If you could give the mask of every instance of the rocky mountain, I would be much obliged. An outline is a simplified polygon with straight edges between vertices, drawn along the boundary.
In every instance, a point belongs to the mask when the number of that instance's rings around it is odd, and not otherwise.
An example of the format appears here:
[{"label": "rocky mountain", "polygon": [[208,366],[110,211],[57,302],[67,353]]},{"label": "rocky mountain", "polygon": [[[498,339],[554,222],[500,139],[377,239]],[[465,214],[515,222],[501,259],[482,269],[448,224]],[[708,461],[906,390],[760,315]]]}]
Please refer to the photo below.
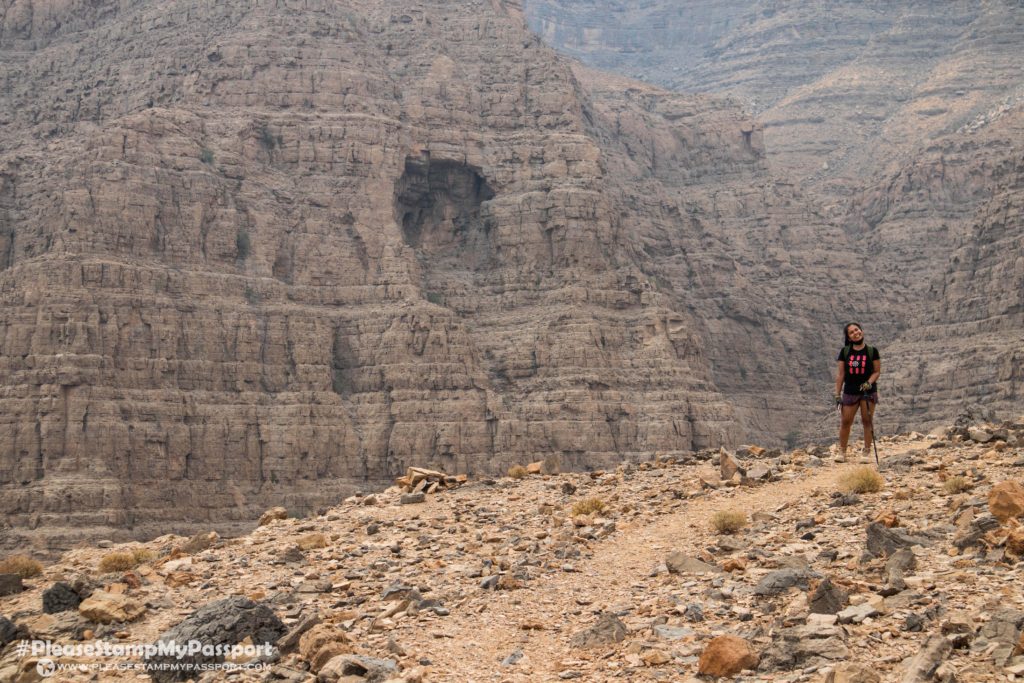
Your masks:
[{"label": "rocky mountain", "polygon": [[[642,7],[611,1],[568,2],[532,0],[526,5],[530,26],[548,42],[585,61],[683,91],[711,93],[736,98],[762,127],[768,167],[776,177],[792,183],[854,242],[859,264],[848,276],[870,283],[872,299],[882,303],[861,319],[877,344],[890,352],[882,387],[894,399],[886,416],[892,429],[916,428],[949,417],[962,400],[981,400],[1002,407],[1020,402],[1024,343],[1021,197],[1022,123],[1024,99],[1021,80],[1024,9],[1018,2],[907,3],[770,1],[644,3]],[[845,287],[829,295],[859,320],[864,309]]]},{"label": "rocky mountain", "polygon": [[[401,488],[354,496],[311,518],[289,518],[283,508],[269,510],[253,532],[227,540],[210,531],[189,538],[166,535],[141,544],[83,546],[44,567],[21,560],[23,577],[0,570],[0,667],[2,680],[35,681],[44,652],[18,652],[23,638],[46,640],[71,652],[49,657],[63,681],[182,680],[203,666],[202,680],[344,683],[503,680],[657,681],[764,680],[788,683],[1014,681],[1024,672],[1024,604],[1016,580],[1024,553],[1024,421],[986,423],[968,419],[936,434],[888,436],[878,444],[881,467],[836,464],[825,449],[767,450],[754,446],[667,457],[586,473],[535,473],[469,481],[423,495],[432,473],[414,472]],[[135,654],[130,648],[191,640],[236,649],[228,658],[194,651],[174,660],[183,670],[160,669],[168,656]],[[124,650],[108,658],[75,654],[75,648],[98,641]]]},{"label": "rocky mountain", "polygon": [[776,441],[800,431],[823,402],[832,362],[819,354],[848,313],[820,293],[841,288],[873,311],[870,283],[848,277],[859,261],[851,237],[813,209],[801,192],[769,171],[761,125],[718,97],[679,94],[585,69],[559,56],[527,31],[519,5],[495,2],[100,2],[15,1],[0,4],[0,179],[0,473],[5,547],[32,542],[61,548],[83,537],[126,538],[210,528],[236,533],[272,504],[302,513],[329,505],[354,490],[384,484],[413,464],[472,474],[503,472],[515,461],[554,458],[565,468],[583,469],[738,442],[751,432]]}]

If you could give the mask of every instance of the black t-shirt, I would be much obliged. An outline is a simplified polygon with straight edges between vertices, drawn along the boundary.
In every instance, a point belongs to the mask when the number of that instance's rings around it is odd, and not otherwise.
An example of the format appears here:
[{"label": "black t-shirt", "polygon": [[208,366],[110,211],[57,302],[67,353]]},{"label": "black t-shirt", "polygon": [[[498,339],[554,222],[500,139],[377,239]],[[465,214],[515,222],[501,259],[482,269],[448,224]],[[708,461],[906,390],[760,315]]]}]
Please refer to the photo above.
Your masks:
[{"label": "black t-shirt", "polygon": [[[870,357],[868,352],[869,348],[867,345],[859,351],[850,346],[849,356],[845,359],[843,393],[850,394],[861,394],[860,385],[867,381],[873,371],[873,360],[880,360],[880,355],[876,347],[870,347]],[[844,346],[837,356],[836,361],[844,361]],[[872,392],[878,387],[872,385]]]}]

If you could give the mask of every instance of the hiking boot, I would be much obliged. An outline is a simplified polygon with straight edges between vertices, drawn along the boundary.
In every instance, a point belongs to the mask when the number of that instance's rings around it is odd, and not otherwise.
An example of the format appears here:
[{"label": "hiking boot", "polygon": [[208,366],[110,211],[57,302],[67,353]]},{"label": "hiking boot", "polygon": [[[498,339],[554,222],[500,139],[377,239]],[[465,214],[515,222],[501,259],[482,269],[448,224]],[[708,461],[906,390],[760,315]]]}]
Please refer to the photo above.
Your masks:
[{"label": "hiking boot", "polygon": [[870,449],[865,449],[861,452],[861,456],[859,462],[862,463],[870,463],[872,454]]},{"label": "hiking boot", "polygon": [[843,463],[847,462],[847,452],[844,450],[838,450],[835,459],[836,463]]}]

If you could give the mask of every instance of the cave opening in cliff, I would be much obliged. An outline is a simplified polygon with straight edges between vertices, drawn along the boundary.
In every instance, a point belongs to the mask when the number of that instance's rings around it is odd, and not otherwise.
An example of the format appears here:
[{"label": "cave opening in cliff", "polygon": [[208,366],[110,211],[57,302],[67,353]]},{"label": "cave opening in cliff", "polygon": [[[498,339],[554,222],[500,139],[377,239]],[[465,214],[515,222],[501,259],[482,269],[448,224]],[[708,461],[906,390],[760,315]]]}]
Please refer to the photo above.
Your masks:
[{"label": "cave opening in cliff", "polygon": [[496,194],[477,167],[451,160],[432,160],[428,153],[419,157],[407,157],[403,174],[396,183],[394,197],[396,219],[401,226],[405,243],[427,255],[456,260],[467,266],[480,265],[482,256],[487,253],[492,221],[484,203],[494,198]]}]

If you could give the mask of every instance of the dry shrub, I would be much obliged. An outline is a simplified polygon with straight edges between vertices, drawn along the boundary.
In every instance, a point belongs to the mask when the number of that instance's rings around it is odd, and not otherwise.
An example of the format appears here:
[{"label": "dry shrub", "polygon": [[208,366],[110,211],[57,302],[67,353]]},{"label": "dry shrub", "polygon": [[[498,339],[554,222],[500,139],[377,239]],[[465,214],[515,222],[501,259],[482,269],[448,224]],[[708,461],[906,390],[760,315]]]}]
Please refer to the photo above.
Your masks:
[{"label": "dry shrub", "polygon": [[303,550],[309,550],[329,547],[326,536],[322,533],[311,533],[303,536],[298,539],[297,542],[298,547]]},{"label": "dry shrub", "polygon": [[871,466],[865,465],[848,471],[842,474],[839,480],[839,485],[842,490],[846,492],[859,493],[868,493],[880,491],[884,485],[884,480],[878,472]]},{"label": "dry shrub", "polygon": [[714,530],[721,534],[731,534],[736,532],[745,527],[747,523],[747,518],[744,512],[736,510],[724,510],[716,513],[712,518],[711,523]]},{"label": "dry shrub", "polygon": [[41,574],[43,567],[39,562],[25,555],[12,555],[0,561],[0,574],[17,574],[23,579],[31,578]]},{"label": "dry shrub", "polygon": [[137,565],[151,562],[158,557],[154,551],[144,548],[136,548],[131,551],[136,564]]},{"label": "dry shrub", "polygon": [[520,465],[513,465],[508,471],[508,476],[514,479],[521,479],[527,476],[528,472],[524,466]]},{"label": "dry shrub", "polygon": [[944,491],[949,495],[953,495],[965,492],[973,488],[972,484],[965,476],[954,476],[949,478],[944,482],[943,487]]},{"label": "dry shrub", "polygon": [[99,570],[106,573],[125,571],[132,569],[139,563],[136,559],[134,551],[114,551],[103,556],[99,563]]},{"label": "dry shrub", "polygon": [[575,516],[587,515],[604,511],[606,507],[604,501],[599,498],[592,497],[576,502],[572,508],[572,515]]}]

